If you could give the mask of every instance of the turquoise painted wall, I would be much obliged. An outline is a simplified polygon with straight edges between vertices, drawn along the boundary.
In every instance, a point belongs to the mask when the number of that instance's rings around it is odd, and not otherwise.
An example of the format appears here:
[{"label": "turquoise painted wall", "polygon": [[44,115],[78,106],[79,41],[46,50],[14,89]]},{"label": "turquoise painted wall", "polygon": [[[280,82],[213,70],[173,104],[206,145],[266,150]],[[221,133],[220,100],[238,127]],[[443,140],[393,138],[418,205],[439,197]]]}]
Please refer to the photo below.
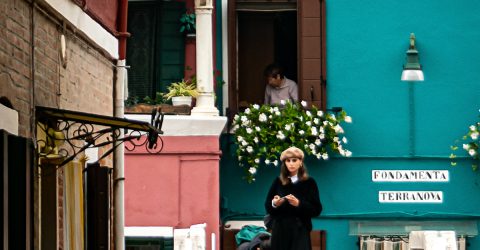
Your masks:
[{"label": "turquoise painted wall", "polygon": [[[327,103],[329,107],[342,106],[353,118],[353,123],[344,126],[353,157],[348,159],[334,158],[328,161],[307,160],[310,174],[317,180],[324,209],[322,215],[314,221],[314,228],[327,229],[327,249],[356,250],[356,237],[348,236],[350,220],[361,218],[376,219],[388,219],[409,218],[414,220],[433,219],[466,219],[476,220],[480,218],[480,173],[471,171],[469,159],[461,159],[456,167],[450,167],[450,145],[468,131],[468,126],[478,119],[480,99],[480,1],[413,0],[395,1],[374,0],[368,1],[327,0]],[[233,140],[225,134],[222,138],[221,181],[222,215],[234,218],[258,217],[264,214],[263,203],[268,188],[280,169],[274,168],[261,168],[256,183],[248,184],[241,179],[243,173],[235,160]],[[370,180],[372,169],[388,169],[449,170],[450,183],[375,183]],[[377,195],[380,190],[386,191],[425,190],[443,191],[445,201],[441,204],[379,204]],[[411,32],[415,33],[417,46],[425,76],[425,82],[413,83],[399,81]],[[470,240],[470,249],[480,249],[480,236]]]}]

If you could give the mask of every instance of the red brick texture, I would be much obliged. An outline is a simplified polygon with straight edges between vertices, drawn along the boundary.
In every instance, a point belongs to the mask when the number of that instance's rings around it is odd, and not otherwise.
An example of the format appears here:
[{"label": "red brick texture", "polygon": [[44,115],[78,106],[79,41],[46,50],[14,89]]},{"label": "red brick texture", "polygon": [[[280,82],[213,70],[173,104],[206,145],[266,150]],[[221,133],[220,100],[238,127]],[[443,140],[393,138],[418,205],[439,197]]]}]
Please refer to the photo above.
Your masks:
[{"label": "red brick texture", "polygon": [[[4,0],[0,6],[0,95],[8,98],[19,113],[19,134],[26,137],[32,137],[33,121],[33,107],[38,105],[112,116],[113,112],[113,94],[114,72],[113,62],[78,34],[68,29],[64,30],[60,24],[61,20],[34,8],[32,13],[32,6],[28,1],[16,0]],[[60,57],[60,37],[63,33],[66,37],[67,57],[66,67],[64,67]],[[34,74],[32,78],[32,69]]]}]

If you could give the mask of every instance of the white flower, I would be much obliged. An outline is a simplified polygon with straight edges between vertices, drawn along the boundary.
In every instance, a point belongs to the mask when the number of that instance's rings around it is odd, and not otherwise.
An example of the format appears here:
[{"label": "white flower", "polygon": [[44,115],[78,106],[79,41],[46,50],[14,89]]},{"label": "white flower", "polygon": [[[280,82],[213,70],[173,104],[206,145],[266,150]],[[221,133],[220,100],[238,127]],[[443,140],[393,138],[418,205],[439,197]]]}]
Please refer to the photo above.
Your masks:
[{"label": "white flower", "polygon": [[323,121],[323,125],[325,125],[325,126],[329,124],[328,121]]},{"label": "white flower", "polygon": [[257,157],[254,161],[254,162],[258,164],[260,161]]},{"label": "white flower", "polygon": [[468,144],[463,144],[463,149],[465,150],[469,150],[470,149],[470,145]]},{"label": "white flower", "polygon": [[291,125],[290,124],[286,124],[285,126],[285,130],[289,131],[291,129]]},{"label": "white flower", "polygon": [[339,137],[334,137],[333,140],[334,142],[338,142],[339,141]]},{"label": "white flower", "polygon": [[472,131],[475,131],[476,130],[476,126],[472,125],[470,127],[469,125],[469,129]]},{"label": "white flower", "polygon": [[471,150],[468,150],[469,155],[472,156],[476,155],[476,151],[473,149],[469,149]]},{"label": "white flower", "polygon": [[266,159],[265,162],[265,164],[268,164],[266,165],[270,164],[270,160]]},{"label": "white flower", "polygon": [[311,133],[314,137],[315,136],[319,133],[318,132],[316,127],[312,127],[311,129]]},{"label": "white flower", "polygon": [[256,126],[255,129],[256,131],[260,132],[261,131],[260,127]]},{"label": "white flower", "polygon": [[319,129],[320,133],[324,134],[322,133],[325,133],[325,131],[324,127],[320,127],[320,131]]},{"label": "white flower", "polygon": [[271,119],[272,119],[272,115],[269,115],[268,118]]},{"label": "white flower", "polygon": [[323,111],[319,110],[317,112],[317,116],[322,117],[324,115]]},{"label": "white flower", "polygon": [[320,139],[316,139],[314,143],[318,146],[321,145],[321,140]]},{"label": "white flower", "polygon": [[310,144],[309,146],[311,150],[314,150],[315,149],[315,145],[314,144]]},{"label": "white flower", "polygon": [[246,114],[250,114],[250,109],[248,108],[246,109],[245,109],[244,113]]},{"label": "white flower", "polygon": [[301,105],[304,107],[308,106],[307,105],[307,102],[305,101],[301,101]]},{"label": "white flower", "polygon": [[302,130],[300,130],[299,133],[300,135],[304,135],[306,133]]},{"label": "white flower", "polygon": [[250,134],[254,131],[250,128],[246,128],[246,132],[249,134]]},{"label": "white flower", "polygon": [[345,120],[346,123],[351,123],[352,122],[352,118],[349,116],[345,116],[344,120]]},{"label": "white flower", "polygon": [[279,108],[275,106],[273,109],[275,112],[279,112]]},{"label": "white flower", "polygon": [[253,151],[253,147],[252,146],[248,146],[246,149],[248,153],[252,153]]},{"label": "white flower", "polygon": [[270,113],[274,113],[274,108],[272,107],[270,107],[269,111]]},{"label": "white flower", "polygon": [[305,124],[308,126],[311,126],[312,125],[311,121],[307,121]]},{"label": "white flower", "polygon": [[325,137],[325,134],[323,133],[322,132],[319,136],[319,137],[322,141]]},{"label": "white flower", "polygon": [[254,140],[255,143],[258,143],[259,142],[258,137],[255,137]]},{"label": "white flower", "polygon": [[282,131],[279,131],[276,136],[277,138],[281,140],[285,139],[285,136]]},{"label": "white flower", "polygon": [[238,156],[238,161],[241,161],[242,160],[242,156]]},{"label": "white flower", "polygon": [[273,163],[275,166],[278,166],[278,160],[274,160]]},{"label": "white flower", "polygon": [[347,157],[351,157],[352,156],[352,152],[348,150],[345,150],[345,156]]},{"label": "white flower", "polygon": [[239,115],[237,113],[234,117],[234,119],[235,121],[239,119]]},{"label": "white flower", "polygon": [[281,105],[285,105],[286,101],[285,103],[285,100],[281,100],[280,103]]},{"label": "white flower", "polygon": [[471,138],[474,140],[477,140],[479,135],[479,133],[477,132],[475,132],[471,134]]},{"label": "white flower", "polygon": [[242,136],[237,136],[237,140],[238,142],[242,142],[244,140]]},{"label": "white flower", "polygon": [[348,144],[348,141],[346,137],[343,137],[342,140],[342,142],[346,144],[347,142]]},{"label": "white flower", "polygon": [[275,111],[275,115],[280,116],[282,114],[278,111]]},{"label": "white flower", "polygon": [[263,113],[262,112],[259,116],[259,121],[262,122],[266,122],[267,120],[267,116]]},{"label": "white flower", "polygon": [[241,142],[242,146],[247,146],[248,144],[245,140]]},{"label": "white flower", "polygon": [[342,127],[338,124],[334,127],[335,132],[338,133],[344,133],[344,131]]},{"label": "white flower", "polygon": [[314,120],[314,124],[317,124],[318,125],[320,120],[318,118],[314,118],[313,122]]},{"label": "white flower", "polygon": [[327,153],[323,153],[322,156],[323,159],[326,160],[329,158],[328,154]]},{"label": "white flower", "polygon": [[258,104],[254,104],[252,107],[255,109],[259,109],[260,106]]},{"label": "white flower", "polygon": [[244,122],[248,121],[248,118],[245,116],[241,116],[240,119],[243,123]]},{"label": "white flower", "polygon": [[315,156],[318,158],[316,159],[320,159],[322,157],[321,153],[317,153]]},{"label": "white flower", "polygon": [[306,113],[307,116],[311,117],[312,116],[311,112],[307,110]]},{"label": "white flower", "polygon": [[250,167],[248,171],[253,175],[256,173],[257,169],[253,167]]}]

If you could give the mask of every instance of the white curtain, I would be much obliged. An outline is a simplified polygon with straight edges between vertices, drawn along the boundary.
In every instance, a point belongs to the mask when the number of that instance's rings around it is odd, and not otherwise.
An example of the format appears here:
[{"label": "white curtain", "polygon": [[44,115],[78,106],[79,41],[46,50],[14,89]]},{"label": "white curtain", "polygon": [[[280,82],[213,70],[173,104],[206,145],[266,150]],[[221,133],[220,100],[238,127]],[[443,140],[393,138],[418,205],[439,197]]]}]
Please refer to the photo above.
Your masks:
[{"label": "white curtain", "polygon": [[84,218],[83,201],[84,197],[83,192],[83,164],[78,161],[72,161],[64,166],[64,237],[65,241],[64,245],[66,250],[84,250]]}]

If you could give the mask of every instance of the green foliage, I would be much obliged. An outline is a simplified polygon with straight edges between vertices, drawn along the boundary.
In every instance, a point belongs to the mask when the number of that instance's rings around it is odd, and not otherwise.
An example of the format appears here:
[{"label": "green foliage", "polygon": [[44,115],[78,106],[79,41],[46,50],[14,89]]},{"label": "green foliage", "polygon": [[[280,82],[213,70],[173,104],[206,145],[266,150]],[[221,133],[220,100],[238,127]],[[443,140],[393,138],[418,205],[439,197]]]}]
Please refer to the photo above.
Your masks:
[{"label": "green foliage", "polygon": [[170,99],[175,96],[190,96],[195,97],[199,95],[198,91],[196,89],[196,78],[192,78],[191,80],[186,80],[182,79],[182,81],[178,82],[171,83],[171,85],[167,87],[168,92],[167,93],[163,95],[166,99]]},{"label": "green foliage", "polygon": [[180,30],[180,32],[184,32],[191,33],[195,32],[196,28],[195,18],[196,18],[195,14],[193,13],[185,12],[187,13],[182,14],[180,18],[181,25]]},{"label": "green foliage", "polygon": [[124,101],[124,105],[127,107],[129,107],[137,105],[139,102],[139,97],[137,96],[130,96]]},{"label": "green foliage", "polygon": [[[462,142],[462,149],[466,151],[471,158],[475,161],[472,165],[472,169],[475,170],[478,168],[479,155],[480,151],[479,147],[480,143],[479,137],[480,127],[480,122],[475,122],[477,123],[469,126],[469,131],[461,138]],[[452,159],[451,165],[454,166],[456,165],[456,161],[454,159],[458,156],[452,152],[449,157]],[[455,143],[451,147],[451,151],[455,151],[460,147],[456,146],[460,143],[460,140],[456,140]],[[480,114],[479,117],[480,119]]]},{"label": "green foliage", "polygon": [[153,99],[149,96],[144,97],[141,101],[138,96],[129,96],[125,101],[124,103],[126,107],[132,107],[138,104],[143,104],[154,105],[167,103],[164,97],[164,94],[160,92],[157,92],[156,95],[155,99]]},{"label": "green foliage", "polygon": [[281,162],[278,159],[281,152],[291,146],[295,146],[303,150],[306,155],[312,155],[319,159],[327,160],[330,153],[334,152],[346,157],[350,157],[352,153],[342,146],[347,143],[346,137],[339,137],[345,132],[339,123],[345,122],[349,123],[353,120],[342,110],[336,117],[334,114],[326,113],[313,107],[309,110],[305,110],[306,102],[302,101],[301,105],[297,103],[286,102],[282,107],[266,105],[252,105],[243,112],[235,116],[233,121],[234,133],[238,147],[236,153],[241,166],[245,169],[246,176],[244,177],[249,183],[254,181],[259,168],[263,163],[267,166],[280,166]]}]

